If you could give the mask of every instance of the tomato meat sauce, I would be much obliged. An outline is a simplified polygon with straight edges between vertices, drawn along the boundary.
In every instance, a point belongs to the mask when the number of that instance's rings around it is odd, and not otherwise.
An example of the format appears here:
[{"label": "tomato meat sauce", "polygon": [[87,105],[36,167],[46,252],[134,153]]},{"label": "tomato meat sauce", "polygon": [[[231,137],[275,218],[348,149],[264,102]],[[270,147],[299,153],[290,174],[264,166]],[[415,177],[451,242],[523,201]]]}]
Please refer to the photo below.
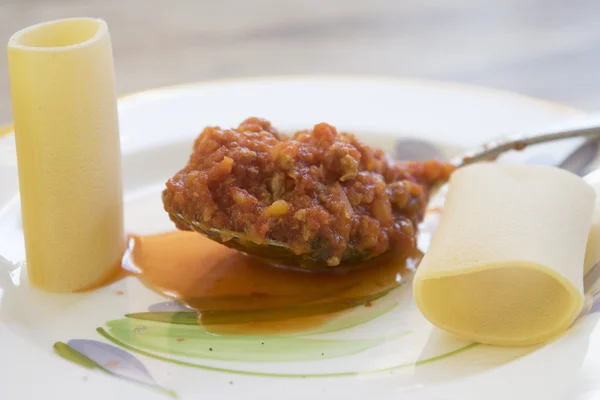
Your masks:
[{"label": "tomato meat sauce", "polygon": [[335,267],[347,259],[359,257],[368,258],[382,254],[392,249],[401,252],[412,251],[416,244],[417,225],[423,218],[430,188],[434,185],[447,180],[454,169],[453,165],[436,161],[416,162],[395,162],[381,150],[368,146],[351,134],[338,132],[335,127],[324,123],[317,124],[310,130],[300,131],[289,137],[279,132],[267,120],[250,117],[233,130],[207,126],[196,140],[187,165],[167,182],[163,195],[164,206],[180,230],[192,230],[191,223],[195,221],[217,229],[239,232],[259,244],[269,240],[284,242],[296,255],[319,253],[328,266]]}]

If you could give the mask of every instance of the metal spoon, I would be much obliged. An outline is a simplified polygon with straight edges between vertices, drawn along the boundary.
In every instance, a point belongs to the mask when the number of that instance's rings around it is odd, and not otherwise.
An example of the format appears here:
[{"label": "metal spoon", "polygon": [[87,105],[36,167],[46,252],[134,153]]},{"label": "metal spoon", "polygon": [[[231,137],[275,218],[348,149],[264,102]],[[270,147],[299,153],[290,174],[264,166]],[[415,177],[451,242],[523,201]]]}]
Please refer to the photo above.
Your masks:
[{"label": "metal spoon", "polygon": [[[333,267],[327,265],[328,251],[320,248],[305,254],[295,254],[286,243],[273,240],[267,240],[263,243],[253,242],[247,235],[237,232],[220,230],[196,221],[186,221],[181,214],[174,214],[174,218],[178,219],[196,231],[214,240],[227,246],[261,258],[275,264],[307,271],[317,271],[347,269],[352,269],[354,265],[374,256],[366,252],[359,252],[350,245],[343,255],[339,266]],[[590,139],[600,139],[600,123],[596,122],[592,124],[588,121],[582,125],[573,125],[566,129],[548,131],[540,134],[514,136],[507,139],[494,141],[453,160],[454,164],[459,167],[482,161],[493,160],[503,153],[513,150],[522,150],[528,146],[577,137],[584,137]]]},{"label": "metal spoon", "polygon": [[[492,161],[502,154],[512,150],[521,151],[530,146],[559,140],[582,137],[587,139],[583,146],[594,146],[593,143],[600,139],[600,124],[594,123],[595,124],[580,125],[567,129],[554,130],[541,134],[512,136],[507,138],[494,141],[487,143],[480,148],[465,154],[452,161],[459,167],[482,161]],[[568,157],[561,164],[568,166],[574,167],[581,163],[580,159],[575,162],[574,157],[581,157],[585,155],[590,156],[589,149],[580,147]],[[590,163],[596,157],[592,157],[589,161]]]},{"label": "metal spoon", "polygon": [[[411,160],[416,161],[434,160],[443,161],[447,161],[445,154],[433,143],[429,141],[413,138],[404,138],[396,141],[395,148],[394,159],[401,161]],[[599,145],[600,138],[592,137],[581,144],[561,161],[556,166],[581,176],[585,175],[588,168],[596,159],[598,155]],[[459,157],[462,160],[464,156]]]}]

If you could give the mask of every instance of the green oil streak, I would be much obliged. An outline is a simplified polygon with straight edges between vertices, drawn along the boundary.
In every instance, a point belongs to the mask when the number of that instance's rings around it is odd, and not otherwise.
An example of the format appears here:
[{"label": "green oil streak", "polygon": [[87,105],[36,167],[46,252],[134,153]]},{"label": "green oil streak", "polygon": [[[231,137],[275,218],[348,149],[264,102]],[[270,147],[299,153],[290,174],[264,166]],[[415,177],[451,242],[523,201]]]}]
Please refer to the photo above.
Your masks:
[{"label": "green oil streak", "polygon": [[361,352],[385,342],[386,338],[338,340],[291,337],[262,336],[220,335],[211,335],[198,326],[180,325],[166,325],[162,323],[147,322],[142,325],[139,321],[124,319],[107,322],[109,332],[116,339],[134,347],[154,352],[165,353],[173,355],[214,360],[262,362],[294,362],[333,358],[351,355]]},{"label": "green oil streak", "polygon": [[63,358],[88,369],[99,370],[111,376],[130,381],[134,383],[157,391],[168,395],[173,398],[178,398],[177,394],[172,390],[155,385],[153,385],[143,382],[138,381],[115,375],[107,369],[65,343],[61,342],[57,342],[52,346],[57,355]]},{"label": "green oil streak", "polygon": [[151,353],[147,351],[139,349],[125,343],[110,335],[107,331],[102,328],[97,328],[97,332],[112,343],[135,353],[161,361],[167,362],[181,366],[195,368],[209,371],[251,376],[260,377],[299,378],[316,378],[339,377],[352,376],[389,372],[408,367],[422,365],[443,359],[460,353],[478,345],[478,343],[473,343],[450,352],[434,357],[409,363],[401,364],[395,366],[379,369],[359,371],[341,372],[317,374],[295,374],[275,373],[255,372],[216,367],[198,364],[172,359]]},{"label": "green oil streak", "polygon": [[[354,298],[340,299],[330,302],[265,309],[251,310],[201,310],[201,323],[204,325],[215,325],[240,324],[254,322],[269,322],[286,320],[291,317],[296,318],[330,314],[354,308],[378,300],[397,288],[397,286],[373,294]],[[168,313],[145,312],[141,313],[125,314],[129,318],[162,322],[179,325],[198,325],[197,314],[193,312],[176,312]]]},{"label": "green oil streak", "polygon": [[[379,304],[368,307],[358,307],[352,312],[338,317],[318,328],[290,333],[275,334],[279,337],[283,336],[287,337],[292,336],[303,336],[321,334],[335,332],[363,324],[375,319],[392,310],[398,304],[395,302],[388,302],[390,303]],[[157,322],[174,325],[181,325],[198,327],[197,313],[193,312],[143,312],[139,313],[126,314],[126,317],[131,319],[145,321]],[[268,336],[273,338],[273,335]]]},{"label": "green oil streak", "polygon": [[267,322],[287,320],[291,317],[296,318],[308,317],[320,315],[325,315],[347,310],[378,300],[386,295],[396,287],[369,295],[354,298],[340,299],[331,302],[303,305],[268,309],[250,310],[202,310],[201,315],[201,324],[213,325],[234,324],[256,322]]}]

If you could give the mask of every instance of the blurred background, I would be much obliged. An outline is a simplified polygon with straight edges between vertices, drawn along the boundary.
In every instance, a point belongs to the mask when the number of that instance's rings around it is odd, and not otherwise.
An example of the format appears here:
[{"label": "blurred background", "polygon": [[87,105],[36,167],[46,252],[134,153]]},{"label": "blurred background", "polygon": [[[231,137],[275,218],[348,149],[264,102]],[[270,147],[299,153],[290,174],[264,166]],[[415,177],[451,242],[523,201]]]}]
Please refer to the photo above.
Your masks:
[{"label": "blurred background", "polygon": [[[32,24],[52,19],[74,16],[94,16],[107,19],[113,40],[119,94],[160,86],[196,81],[235,77],[292,74],[371,74],[456,81],[520,92],[588,110],[600,109],[600,0],[233,0],[0,0],[0,37],[5,44],[13,32]],[[10,103],[5,50],[0,55],[0,124],[10,122]]]}]

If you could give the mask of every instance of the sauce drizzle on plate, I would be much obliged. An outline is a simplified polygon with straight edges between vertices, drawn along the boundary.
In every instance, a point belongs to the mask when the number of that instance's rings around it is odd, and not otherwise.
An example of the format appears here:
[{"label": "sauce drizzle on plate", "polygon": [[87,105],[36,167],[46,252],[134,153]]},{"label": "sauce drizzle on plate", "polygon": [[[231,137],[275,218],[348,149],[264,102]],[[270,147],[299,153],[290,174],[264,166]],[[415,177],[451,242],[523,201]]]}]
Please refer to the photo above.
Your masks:
[{"label": "sauce drizzle on plate", "polygon": [[230,249],[193,232],[179,231],[149,236],[131,236],[128,248],[123,258],[123,269],[136,276],[151,289],[176,300],[188,308],[198,312],[198,322],[205,330],[215,333],[287,333],[303,331],[318,327],[341,314],[359,306],[367,306],[403,283],[411,274],[423,255],[416,251],[408,257],[388,254],[369,261],[361,268],[346,272],[332,272],[310,273],[277,268],[260,260]]}]

